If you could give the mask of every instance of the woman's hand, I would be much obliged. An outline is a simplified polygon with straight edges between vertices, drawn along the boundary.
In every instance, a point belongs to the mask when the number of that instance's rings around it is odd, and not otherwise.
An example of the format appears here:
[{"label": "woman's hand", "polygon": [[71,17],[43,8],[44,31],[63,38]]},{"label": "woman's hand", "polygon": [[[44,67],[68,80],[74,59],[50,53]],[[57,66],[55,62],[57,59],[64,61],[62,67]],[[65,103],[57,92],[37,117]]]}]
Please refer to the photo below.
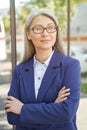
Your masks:
[{"label": "woman's hand", "polygon": [[70,88],[66,89],[65,86],[58,92],[58,97],[56,98],[55,103],[57,103],[65,101],[70,94]]},{"label": "woman's hand", "polygon": [[5,111],[6,113],[10,112],[20,115],[22,106],[24,105],[21,101],[12,96],[8,96],[5,104]]}]

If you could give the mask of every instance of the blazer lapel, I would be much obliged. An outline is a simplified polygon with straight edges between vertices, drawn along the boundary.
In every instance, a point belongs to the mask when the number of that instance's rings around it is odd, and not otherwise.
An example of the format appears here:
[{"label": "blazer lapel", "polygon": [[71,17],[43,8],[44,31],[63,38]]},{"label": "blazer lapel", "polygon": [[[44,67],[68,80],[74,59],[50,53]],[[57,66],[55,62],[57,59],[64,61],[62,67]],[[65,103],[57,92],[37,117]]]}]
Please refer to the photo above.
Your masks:
[{"label": "blazer lapel", "polygon": [[[37,98],[37,102],[41,102],[43,99],[47,91],[50,86],[50,85],[54,79],[56,75],[56,74],[60,73],[61,69],[61,64],[62,66],[61,58],[63,57],[61,57],[57,54],[59,53],[55,51],[53,55],[49,65],[45,74],[42,81],[39,92]],[[57,64],[57,60],[58,58],[58,62]]]},{"label": "blazer lapel", "polygon": [[35,102],[36,99],[35,98],[34,83],[34,74],[33,63],[33,59],[32,59],[24,65],[24,70],[22,74],[23,82],[25,89],[27,98],[29,101],[30,102]]}]

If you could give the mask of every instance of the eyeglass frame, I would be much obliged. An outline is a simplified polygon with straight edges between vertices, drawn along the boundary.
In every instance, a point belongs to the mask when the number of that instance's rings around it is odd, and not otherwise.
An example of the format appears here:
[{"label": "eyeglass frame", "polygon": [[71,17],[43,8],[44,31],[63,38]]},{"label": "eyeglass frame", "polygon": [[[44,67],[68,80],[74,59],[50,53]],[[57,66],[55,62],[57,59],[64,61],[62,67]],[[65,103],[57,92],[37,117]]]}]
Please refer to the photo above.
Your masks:
[{"label": "eyeglass frame", "polygon": [[[57,31],[58,26],[56,25],[52,25],[52,27],[55,27],[55,31],[50,32],[47,30],[48,29],[46,28],[50,26],[45,27],[44,27],[41,25],[35,25],[35,26],[31,28],[26,28],[29,29],[30,32],[31,30],[36,34],[42,34],[44,31],[45,29],[47,32],[48,33],[53,33]],[[41,31],[43,32],[39,33],[34,32],[34,28],[37,26],[41,26],[43,30]]]}]

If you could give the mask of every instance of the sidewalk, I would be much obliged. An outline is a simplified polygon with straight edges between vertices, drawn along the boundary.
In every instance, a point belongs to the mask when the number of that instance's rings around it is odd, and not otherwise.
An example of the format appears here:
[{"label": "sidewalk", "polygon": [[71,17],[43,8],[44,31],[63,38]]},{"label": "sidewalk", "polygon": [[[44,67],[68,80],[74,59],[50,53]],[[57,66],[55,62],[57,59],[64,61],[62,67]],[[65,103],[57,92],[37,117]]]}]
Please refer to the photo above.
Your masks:
[{"label": "sidewalk", "polygon": [[6,115],[4,109],[4,105],[6,96],[9,88],[9,84],[5,84],[1,85],[0,83],[0,130],[11,130],[12,126],[8,124],[6,117]]},{"label": "sidewalk", "polygon": [[81,93],[81,96],[79,108],[77,114],[77,122],[78,130],[87,130],[87,111],[86,113],[87,109],[87,94],[85,94]]},{"label": "sidewalk", "polygon": [[2,84],[9,83],[9,82],[11,78],[11,62],[9,61],[3,61],[1,62],[0,60],[0,84]]},{"label": "sidewalk", "polygon": [[[8,124],[6,117],[6,115],[4,111],[4,104],[6,96],[7,93],[9,88],[9,84],[2,84],[4,85],[0,85],[0,130],[12,130],[12,126]],[[80,104],[77,114],[77,122],[78,130],[87,130],[87,112],[86,114],[87,108],[87,94],[82,94],[81,92],[81,97]]]}]

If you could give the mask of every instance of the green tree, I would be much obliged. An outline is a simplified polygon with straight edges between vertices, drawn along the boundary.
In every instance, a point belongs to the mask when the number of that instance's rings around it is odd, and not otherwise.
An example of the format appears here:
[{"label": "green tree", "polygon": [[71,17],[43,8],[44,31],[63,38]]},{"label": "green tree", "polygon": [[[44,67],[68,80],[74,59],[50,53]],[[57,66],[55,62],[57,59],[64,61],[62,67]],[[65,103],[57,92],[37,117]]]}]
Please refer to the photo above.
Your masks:
[{"label": "green tree", "polygon": [[[66,26],[67,26],[67,1],[69,0],[30,0],[29,2],[25,2],[24,4],[20,9],[20,11],[16,10],[17,18],[18,22],[19,20],[19,25],[21,26],[20,28],[24,27],[22,28],[24,28],[25,21],[31,10],[37,8],[47,8],[51,10],[57,17],[59,23],[61,27],[62,32],[64,31]],[[71,21],[76,11],[76,4],[80,2],[87,2],[87,0],[70,0],[70,5],[71,11],[70,9]],[[8,16],[10,15],[5,15],[3,18],[4,23],[5,27],[5,30],[8,35],[10,32],[10,21]]]},{"label": "green tree", "polygon": [[[51,10],[56,16],[61,27],[62,32],[63,32],[67,24],[67,0],[30,0],[30,1],[24,4],[24,6],[22,6],[19,16],[19,19],[22,24],[23,25],[24,25],[26,18],[29,14],[31,10],[35,9],[36,8],[47,8]],[[71,18],[75,13],[75,2],[71,1],[71,7],[72,7],[70,12]]]},{"label": "green tree", "polygon": [[9,34],[10,32],[10,22],[8,16],[4,15],[3,17],[4,27],[5,25],[5,30],[6,34]]},{"label": "green tree", "polygon": [[87,0],[76,0],[76,3],[83,2],[87,2]]}]

